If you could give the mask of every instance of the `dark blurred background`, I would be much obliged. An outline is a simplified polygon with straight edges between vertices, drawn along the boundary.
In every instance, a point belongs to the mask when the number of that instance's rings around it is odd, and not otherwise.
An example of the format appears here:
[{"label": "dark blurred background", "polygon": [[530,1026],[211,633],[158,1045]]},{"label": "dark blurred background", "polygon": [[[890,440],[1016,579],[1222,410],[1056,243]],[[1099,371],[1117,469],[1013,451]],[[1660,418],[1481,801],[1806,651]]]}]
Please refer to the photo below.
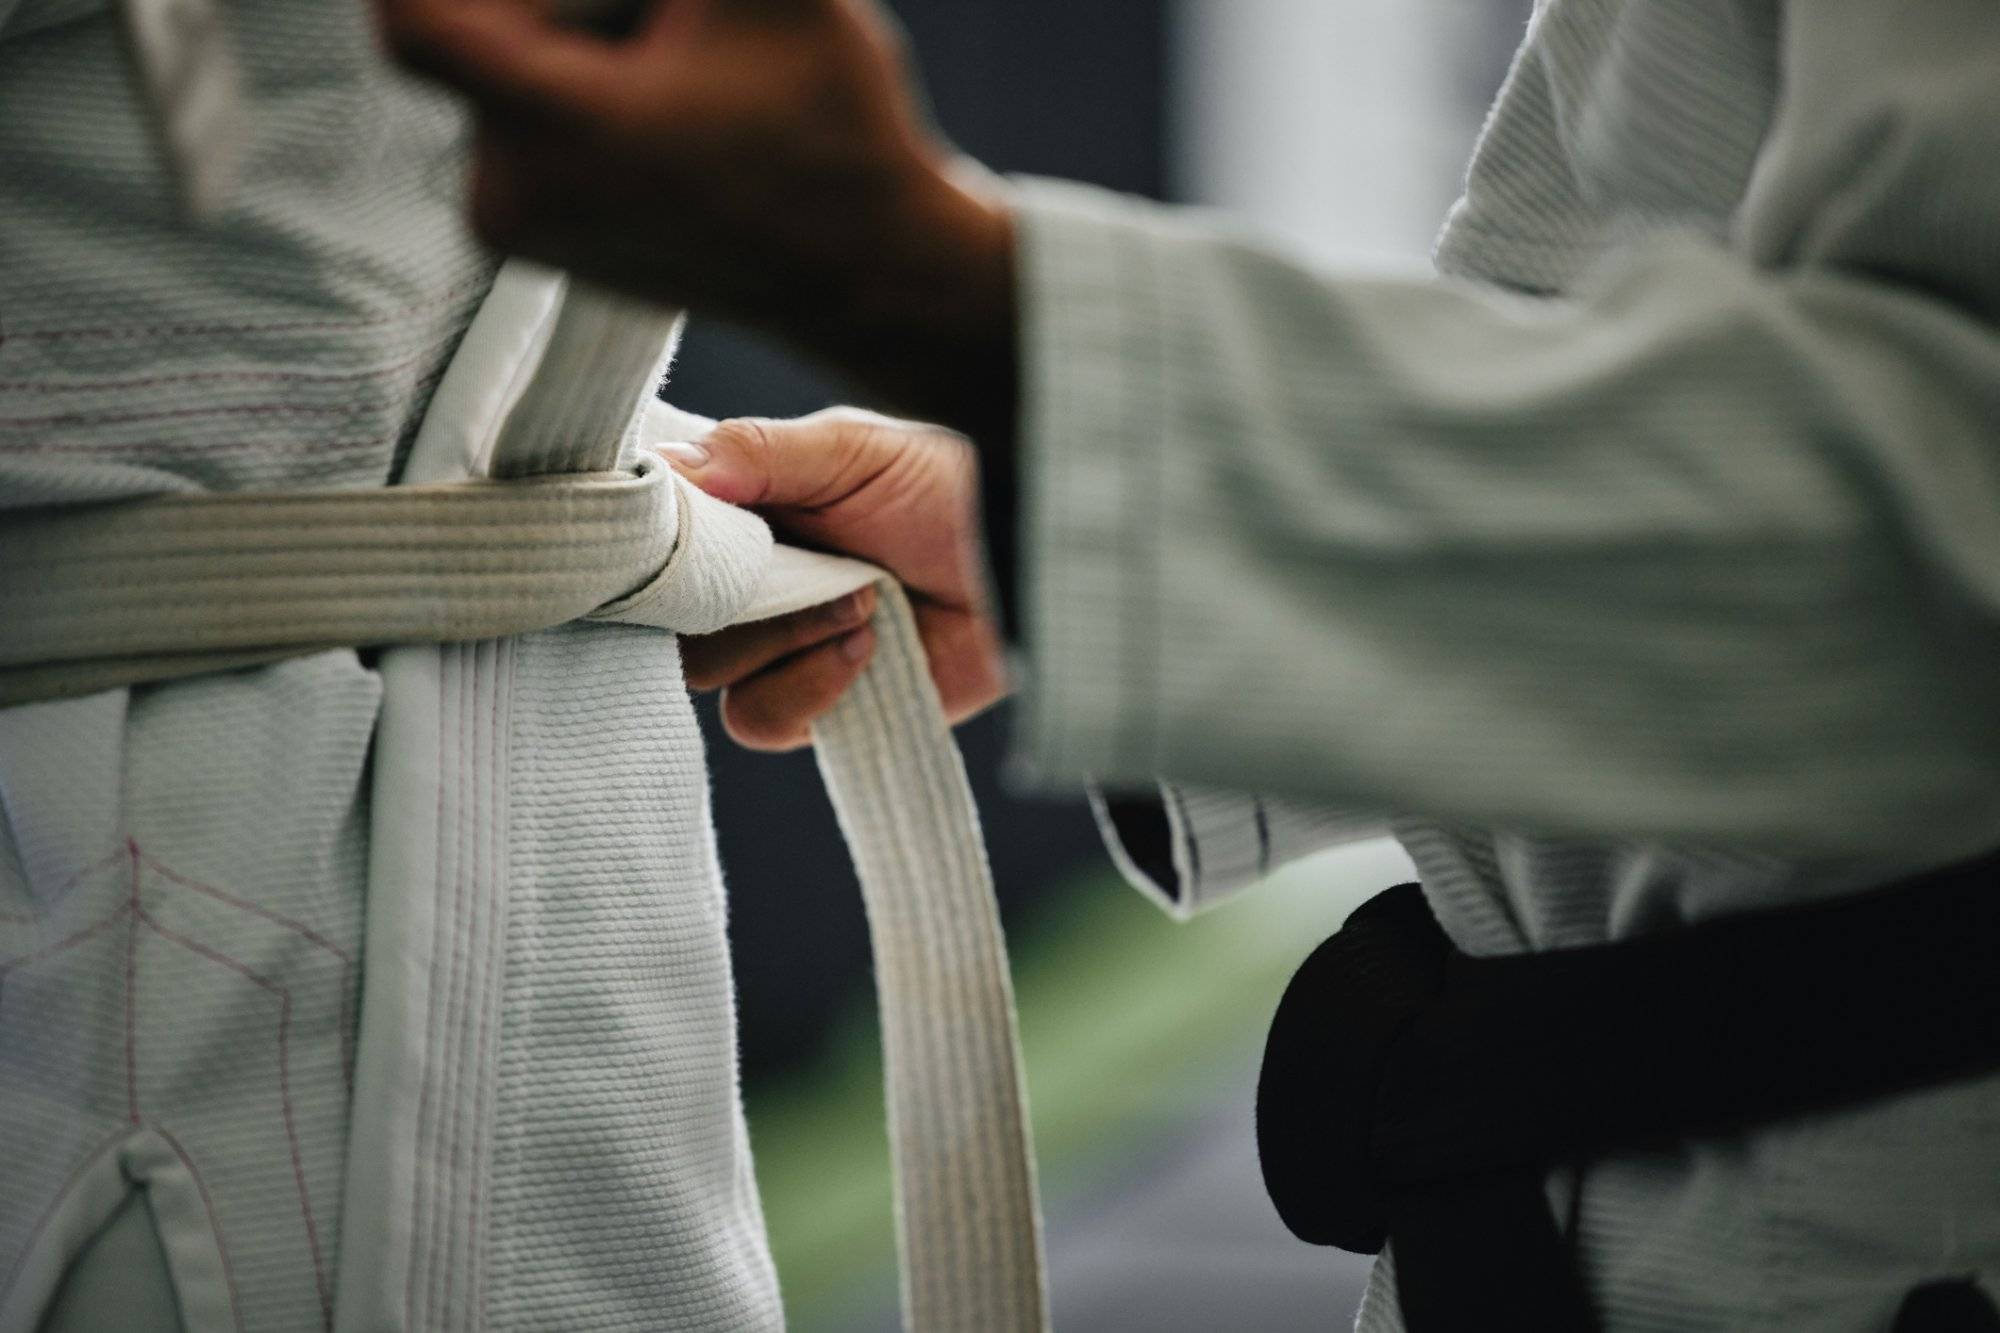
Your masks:
[{"label": "dark blurred background", "polygon": [[[1403,872],[1393,847],[1368,843],[1298,867],[1215,917],[1175,927],[1114,879],[1081,798],[1035,799],[1003,791],[1004,709],[959,731],[981,808],[1015,962],[1049,1228],[1055,1322],[1065,1330],[1326,1329],[1350,1323],[1364,1267],[1289,1239],[1261,1197],[1250,1139],[1249,1099],[1263,1023],[1290,970],[1357,900]],[[1074,178],[1149,196],[1232,208],[1306,254],[1344,264],[1419,266],[1456,187],[1465,156],[1527,18],[1527,0],[894,0],[941,126],[960,147],[997,171]],[[730,895],[748,1105],[762,1188],[791,1319],[798,1330],[892,1328],[895,1320],[886,1171],[865,925],[851,873],[810,756],[751,756],[728,743],[704,699],[719,834]],[[800,414],[845,399],[840,387],[772,347],[720,325],[692,327],[666,396],[708,416]]]}]

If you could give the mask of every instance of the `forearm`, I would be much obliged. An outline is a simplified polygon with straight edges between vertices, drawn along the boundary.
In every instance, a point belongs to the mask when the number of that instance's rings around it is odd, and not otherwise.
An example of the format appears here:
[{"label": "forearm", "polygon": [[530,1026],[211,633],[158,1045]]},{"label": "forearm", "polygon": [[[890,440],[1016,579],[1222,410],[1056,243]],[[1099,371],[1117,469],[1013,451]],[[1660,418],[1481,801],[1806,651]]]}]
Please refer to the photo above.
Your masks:
[{"label": "forearm", "polygon": [[1948,306],[1859,277],[1760,273],[1707,246],[1673,246],[1641,258],[1575,300],[1530,303],[1460,285],[1323,276],[1191,220],[1107,198],[1034,193],[1025,209],[1027,401],[1027,757],[1052,780],[1172,778],[1323,802],[1604,836],[1684,838],[1851,852],[1926,833],[1945,843],[1991,832],[2000,718],[1979,682],[1997,667],[1994,510],[2000,507],[1988,425],[2000,411],[2000,338]]},{"label": "forearm", "polygon": [[792,308],[768,316],[774,333],[852,380],[875,404],[902,414],[947,425],[994,449],[1009,448],[1014,436],[1018,394],[1015,228],[1011,212],[998,188],[984,182],[966,183],[951,171],[932,169],[903,189],[907,199],[890,231],[856,236],[839,300],[824,309]]}]

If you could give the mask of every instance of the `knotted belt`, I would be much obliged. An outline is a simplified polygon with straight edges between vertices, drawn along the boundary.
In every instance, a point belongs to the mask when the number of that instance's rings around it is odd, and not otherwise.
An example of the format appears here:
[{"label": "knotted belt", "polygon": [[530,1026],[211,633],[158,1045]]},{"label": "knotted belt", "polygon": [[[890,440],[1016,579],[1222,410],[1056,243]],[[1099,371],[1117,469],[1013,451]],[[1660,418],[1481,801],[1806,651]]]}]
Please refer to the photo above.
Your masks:
[{"label": "knotted belt", "polygon": [[[1577,1272],[1553,1219],[1543,1184],[1548,1169],[1606,1152],[1747,1128],[2000,1069],[2000,855],[1843,899],[1726,918],[1667,935],[1574,950],[1484,958],[1461,955],[1444,936],[1415,884],[1392,889],[1366,904],[1304,963],[1286,991],[1270,1031],[1258,1093],[1258,1140],[1266,1186],[1289,1228],[1306,1241],[1369,1254],[1394,1241],[1399,1304],[1411,1333],[1504,1326],[1575,1332],[1596,1327]],[[1926,1304],[1912,1300],[1897,1328],[1920,1328]]]},{"label": "knotted belt", "polygon": [[[816,754],[860,879],[876,962],[905,1319],[913,1330],[1035,1330],[1047,1325],[1036,1192],[1008,971],[978,821],[906,597],[893,579],[862,563],[776,546],[762,521],[702,494],[634,445],[689,437],[704,424],[649,400],[674,319],[515,263],[503,271],[436,398],[407,470],[419,483],[362,492],[181,494],[11,514],[0,537],[0,707],[263,663],[334,647],[445,643],[510,636],[590,618],[695,633],[784,614],[875,583],[877,650],[858,682],[814,727]],[[384,1327],[392,1316],[368,1307],[343,1300],[339,1327]],[[390,1237],[379,1263],[409,1262]],[[397,1131],[358,1119],[356,1135]],[[500,373],[461,374],[475,360]]]}]

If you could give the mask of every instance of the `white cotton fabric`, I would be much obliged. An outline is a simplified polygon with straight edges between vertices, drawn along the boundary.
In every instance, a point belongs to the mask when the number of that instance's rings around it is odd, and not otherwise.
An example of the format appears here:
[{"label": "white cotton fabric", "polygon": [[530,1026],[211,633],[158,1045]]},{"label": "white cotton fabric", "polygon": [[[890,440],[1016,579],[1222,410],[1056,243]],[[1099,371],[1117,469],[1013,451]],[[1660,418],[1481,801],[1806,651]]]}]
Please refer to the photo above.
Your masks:
[{"label": "white cotton fabric", "polygon": [[[122,1188],[144,1183],[185,1289],[190,1328],[326,1328],[341,1245],[351,1057],[356,1025],[369,805],[367,767],[382,686],[350,651],[264,669],[0,713],[0,1329],[21,1330]],[[463,126],[444,101],[392,73],[379,57],[365,6],[279,2],[232,9],[230,32],[259,114],[234,195],[209,223],[187,225],[130,70],[116,17],[99,0],[21,0],[0,8],[0,511],[177,490],[384,485],[493,270],[457,221]],[[226,1174],[255,1185],[225,1204],[210,1186]]]},{"label": "white cotton fabric", "polygon": [[[1028,694],[1022,746],[1041,774],[1254,791],[1393,823],[1447,932],[1477,955],[1585,945],[1852,890],[2000,845],[2000,446],[2000,176],[2000,26],[1984,0],[1545,0],[1495,108],[1437,255],[1446,279],[1410,282],[1315,271],[1220,223],[1069,187],[1022,185]],[[1972,1273],[2000,1289],[2000,1081],[1988,1077],[1749,1133],[1609,1156],[1551,1187],[1608,1330],[1883,1329],[1912,1285]],[[1372,1331],[1399,1323],[1383,1263],[1361,1320]]]},{"label": "white cotton fabric", "polygon": [[[344,650],[261,668],[0,712],[0,1259],[0,1329],[18,1330],[86,1236],[119,1180],[149,1182],[193,1228],[167,1246],[217,1236],[228,1321],[182,1301],[193,1328],[329,1328],[343,1280],[382,1232],[440,1238],[443,1266],[404,1278],[396,1295],[416,1327],[772,1329],[782,1322],[736,1090],[733,1004],[700,741],[670,634],[589,624],[441,654],[417,693],[425,717],[463,719],[469,741],[421,780],[370,763],[388,674]],[[446,100],[395,74],[380,57],[366,5],[283,0],[229,10],[253,131],[232,193],[209,221],[184,221],[109,10],[80,0],[17,0],[0,19],[0,509],[199,489],[380,487],[398,476],[430,397],[493,273],[460,223],[464,126]],[[369,892],[379,795],[442,806],[469,836],[413,863],[445,884],[439,1005],[407,1014],[443,1053],[437,1065],[385,1094],[426,1106],[422,1161],[403,1159],[425,1202],[393,1217],[346,1145],[362,973],[396,966],[393,950],[360,966],[395,898]],[[488,820],[506,758],[509,794],[538,813],[502,828]],[[505,700],[519,722],[511,730],[484,723]],[[493,889],[502,873],[514,890],[503,914]]]},{"label": "white cotton fabric", "polygon": [[[881,571],[860,561],[775,544],[768,526],[755,516],[684,483],[679,490],[679,528],[673,556],[645,586],[596,610],[592,618],[672,629],[682,633],[706,633],[734,624],[769,619],[826,603],[882,579]],[[639,437],[646,447],[701,439],[716,423],[656,400],[645,405]]]},{"label": "white cotton fabric", "polygon": [[[1314,853],[1385,833],[1378,817],[1236,791],[1162,782],[1155,789],[1167,824],[1168,862],[1153,872],[1140,865],[1122,841],[1104,792],[1092,787],[1088,797],[1100,832],[1116,866],[1125,880],[1176,919],[1186,921],[1262,883],[1276,869]],[[1165,883],[1154,876],[1163,870]]]},{"label": "white cotton fabric", "polygon": [[[377,744],[364,1033],[358,1056],[348,1206],[370,1223],[355,1230],[341,1269],[336,1328],[772,1328],[782,1324],[736,1089],[733,1007],[703,768],[669,635],[583,624],[477,644],[393,647],[380,660],[386,700]],[[657,380],[675,321],[606,300],[566,301],[561,277],[518,264],[503,272],[440,387],[405,473],[412,482],[609,467],[636,448],[645,386]]]},{"label": "white cotton fabric", "polygon": [[[320,642],[382,643],[364,949],[342,957],[344,987],[361,980],[361,1030],[342,1030],[341,1073],[352,1087],[342,1256],[328,1262],[302,1206],[321,1314],[335,1329],[478,1328],[505,1323],[524,1301],[630,1300],[635,1285],[592,1280],[588,1265],[670,1262],[679,1251],[769,1268],[749,1174],[714,1174],[746,1159],[732,1080],[693,1087],[684,1134],[662,1134],[649,1080],[702,1074],[701,1030],[727,1055],[733,1028],[726,992],[667,1017],[658,1001],[702,985],[706,968],[617,970],[644,909],[595,910],[583,875],[636,836],[589,818],[626,741],[615,711],[589,712],[594,692],[626,702],[589,648],[544,679],[532,663],[542,627],[589,615],[615,647],[620,626],[709,631],[880,585],[874,660],[814,730],[818,760],[856,864],[875,948],[906,1317],[910,1327],[1035,1331],[1048,1325],[1035,1186],[1007,966],[976,814],[902,589],[872,566],[773,545],[762,520],[700,494],[650,451],[695,420],[651,402],[676,320],[519,262],[501,272],[434,397],[398,489],[353,496],[315,492],[193,497],[30,513],[7,539],[8,569],[35,587],[0,586],[0,616],[21,628],[0,687],[7,704],[83,692],[70,677],[103,684],[215,675],[259,654],[311,653]],[[4,1290],[17,1322],[32,1323],[67,1263],[141,1183],[171,1262],[173,1289],[154,1300],[241,1317],[221,1223],[261,1225],[273,1157],[199,1163],[141,1111],[137,945],[155,934],[233,970],[279,1002],[274,1055],[287,1144],[297,1168],[290,989],[161,924],[131,843],[131,890],[101,923],[18,960],[58,999],[108,984],[102,968],[69,948],[120,927],[128,1122],[49,1195]],[[670,1272],[666,1286],[628,1315],[694,1299],[675,1324],[748,1328],[758,1273]],[[542,887],[585,934],[573,1019],[550,995],[549,926],[519,920]],[[550,1176],[505,1153],[509,1100],[531,1106],[542,1153],[571,1158]],[[569,822],[575,851],[524,872],[538,830]],[[625,1033],[660,1038],[653,1057],[618,1066],[601,1048]],[[73,1090],[32,1068],[22,1097],[59,1101]],[[703,1119],[735,1112],[726,1153],[700,1134]],[[200,1034],[255,1054],[262,1045],[226,1023]],[[501,1246],[522,1293],[492,1296]],[[205,1164],[199,1213],[172,1192]],[[582,1179],[576,1158],[617,1164],[616,1182]],[[25,707],[9,716],[29,739],[51,714]],[[633,1189],[628,1215],[606,1209],[617,1185]],[[60,761],[29,751],[32,781]],[[531,1215],[511,1219],[498,1210],[517,1194]],[[569,1060],[577,1070],[552,1085],[542,1073]]]},{"label": "white cotton fabric", "polygon": [[[762,1260],[761,1220],[738,1136],[723,1153],[700,1125],[735,1109],[731,1087],[685,1085],[703,1067],[689,1035],[731,1049],[727,994],[659,1014],[661,992],[688,994],[708,969],[617,972],[632,946],[613,942],[642,911],[591,912],[577,869],[622,851],[628,831],[592,820],[594,793],[621,749],[614,715],[586,711],[595,688],[615,707],[629,704],[583,642],[563,671],[538,679],[529,634],[475,645],[405,645],[384,653],[384,727],[378,738],[365,1029],[358,1054],[350,1207],[375,1219],[342,1266],[338,1328],[502,1326],[527,1299],[611,1300],[620,1287],[589,1280],[590,1265],[645,1263],[696,1247],[713,1262]],[[762,521],[676,482],[681,503],[664,572],[598,618],[658,628],[721,628],[881,583],[876,660],[815,729],[816,753],[858,870],[875,949],[906,1318],[910,1327],[1030,1331],[1047,1327],[1035,1187],[1006,963],[977,819],[906,598],[870,566],[793,550],[780,562]],[[430,479],[442,456],[470,458],[471,475],[545,473],[555,464],[599,474],[687,422],[647,403],[673,324],[664,314],[572,287],[552,306],[522,295],[563,280],[517,263],[503,271],[438,394],[408,470]],[[697,1271],[664,1294],[687,1302],[674,1324],[739,1328],[777,1314],[749,1306],[755,1272],[723,1284]],[[518,927],[545,884],[548,904],[586,932],[573,1019],[549,998],[548,928]],[[527,1174],[505,1155],[510,1063],[519,1062],[515,1097],[534,1108],[534,1127],[567,1162],[559,1179]],[[648,1079],[679,1077],[688,1133],[663,1135]],[[573,854],[524,870],[534,830],[569,823]],[[604,1063],[603,1046],[659,1031],[657,1058],[621,1069]],[[505,990],[491,987],[499,920],[510,938],[534,937],[536,953],[504,959]],[[532,1215],[486,1217],[479,1201],[514,1191]],[[634,1213],[605,1218],[606,1191],[638,1185]],[[536,1281],[512,1297],[481,1295],[526,1266]],[[550,324],[546,338],[523,337],[513,323],[524,308]],[[577,1161],[618,1166],[616,1180],[579,1179]],[[497,1020],[499,1037],[451,1042],[452,1026],[483,1034]],[[599,1014],[622,1008],[631,1018],[606,1032]],[[544,1082],[543,1069],[566,1065],[568,1077]]]},{"label": "white cotton fabric", "polygon": [[[343,724],[373,714],[380,683],[352,662],[316,656],[256,674],[0,711],[0,781],[9,832],[0,877],[0,1130],[6,1187],[0,1190],[0,1329],[29,1330],[67,1262],[135,1183],[148,1189],[169,1254],[188,1277],[182,1311],[192,1329],[325,1327],[338,1248],[360,922],[364,830],[356,817],[364,792],[369,733]],[[224,1176],[256,1183],[256,1193],[220,1200],[213,1183]]]},{"label": "white cotton fabric", "polygon": [[146,94],[188,217],[203,220],[222,208],[233,188],[247,133],[239,72],[218,5],[212,0],[123,0],[122,10],[136,78]]}]

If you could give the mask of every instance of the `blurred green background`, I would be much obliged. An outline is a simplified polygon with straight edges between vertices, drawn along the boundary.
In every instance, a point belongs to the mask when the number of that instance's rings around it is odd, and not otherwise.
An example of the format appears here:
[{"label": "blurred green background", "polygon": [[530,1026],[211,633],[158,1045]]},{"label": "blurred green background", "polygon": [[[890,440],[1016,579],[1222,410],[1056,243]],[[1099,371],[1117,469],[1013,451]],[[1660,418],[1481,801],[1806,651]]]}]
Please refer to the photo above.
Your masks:
[{"label": "blurred green background", "polygon": [[[1057,1327],[1065,1327],[1062,1239],[1070,1226],[1130,1187],[1160,1144],[1199,1130],[1220,1102],[1243,1114],[1224,1115],[1235,1138],[1247,1138],[1255,1062],[1265,1025],[1290,972],[1366,896],[1404,870],[1392,848],[1370,843],[1299,863],[1247,895],[1184,924],[1175,922],[1108,872],[1075,876],[1010,931],[1035,1137],[1055,1265]],[[803,1333],[893,1327],[893,1245],[878,1039],[871,998],[852,1005],[819,1060],[751,1083],[746,1094],[765,1208],[792,1326]],[[1326,1322],[1298,1326],[1340,1327],[1351,1316],[1355,1267],[1289,1240],[1272,1216],[1264,1241],[1325,1269]],[[1246,1198],[1260,1191],[1252,1168],[1235,1186]],[[1202,1213],[1207,1200],[1187,1198],[1189,1214]]]}]

